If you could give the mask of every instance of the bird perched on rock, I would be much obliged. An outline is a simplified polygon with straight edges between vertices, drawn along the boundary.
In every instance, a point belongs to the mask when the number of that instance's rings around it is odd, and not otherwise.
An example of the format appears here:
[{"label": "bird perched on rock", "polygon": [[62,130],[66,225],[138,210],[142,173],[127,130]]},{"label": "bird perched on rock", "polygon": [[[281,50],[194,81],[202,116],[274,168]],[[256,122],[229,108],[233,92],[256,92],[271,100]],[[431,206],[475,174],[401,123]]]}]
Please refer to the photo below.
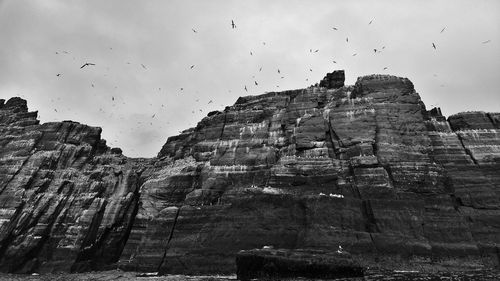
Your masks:
[{"label": "bird perched on rock", "polygon": [[246,91],[248,91],[246,86],[245,84],[244,89]]},{"label": "bird perched on rock", "polygon": [[339,245],[339,247],[337,251],[337,253],[343,253],[343,249],[341,245]]}]

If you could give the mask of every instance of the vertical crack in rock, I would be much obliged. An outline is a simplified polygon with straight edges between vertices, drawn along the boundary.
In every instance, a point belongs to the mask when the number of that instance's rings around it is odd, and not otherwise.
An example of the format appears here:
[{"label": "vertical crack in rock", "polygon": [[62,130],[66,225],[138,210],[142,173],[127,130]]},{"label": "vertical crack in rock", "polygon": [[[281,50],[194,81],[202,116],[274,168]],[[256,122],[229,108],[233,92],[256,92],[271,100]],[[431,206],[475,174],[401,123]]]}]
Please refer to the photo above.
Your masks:
[{"label": "vertical crack in rock", "polygon": [[227,112],[224,112],[224,119],[222,127],[220,137],[219,135],[219,140],[223,140],[222,139],[224,132],[227,120]]},{"label": "vertical crack in rock", "polygon": [[332,149],[335,157],[331,157],[331,158],[336,159],[340,159],[340,153],[339,151],[340,147],[337,147],[335,144],[336,141],[339,145],[343,145],[341,143],[341,141],[334,129],[332,124],[331,123],[331,119],[332,118],[328,117],[328,122],[329,131],[328,129],[329,137],[330,138],[328,138],[332,146]]},{"label": "vertical crack in rock", "polygon": [[380,232],[378,229],[373,211],[370,200],[362,200],[362,207],[363,215],[365,222],[365,228],[367,232],[371,234],[372,233],[376,232]]},{"label": "vertical crack in rock", "polygon": [[461,137],[460,133],[456,133],[457,136],[465,152],[470,158],[473,162],[474,164],[479,165],[478,161],[475,158],[470,150],[465,145],[462,136]]},{"label": "vertical crack in rock", "polygon": [[174,232],[177,222],[180,211],[182,207],[182,206],[177,209],[173,224],[172,225],[168,239],[166,244],[162,258],[160,264],[158,265],[157,272],[160,272],[162,267],[166,260],[167,250],[168,252],[170,241],[172,240]]},{"label": "vertical crack in rock", "polygon": [[499,128],[500,130],[500,123],[493,118],[491,113],[487,113],[486,115],[489,120],[490,120],[493,125],[494,128]]}]

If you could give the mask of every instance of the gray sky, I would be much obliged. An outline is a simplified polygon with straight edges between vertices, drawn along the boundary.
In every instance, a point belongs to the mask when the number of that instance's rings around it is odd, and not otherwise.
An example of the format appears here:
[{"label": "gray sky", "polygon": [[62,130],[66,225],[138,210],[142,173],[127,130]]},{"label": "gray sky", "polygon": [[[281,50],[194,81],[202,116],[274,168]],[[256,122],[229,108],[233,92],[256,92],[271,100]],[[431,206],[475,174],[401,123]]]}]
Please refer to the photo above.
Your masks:
[{"label": "gray sky", "polygon": [[[27,99],[30,110],[38,110],[42,122],[72,120],[103,128],[103,136],[111,147],[120,146],[127,156],[151,157],[155,155],[169,136],[194,125],[210,111],[219,110],[234,103],[239,96],[306,87],[317,82],[328,72],[338,69],[346,69],[346,84],[353,84],[358,76],[376,73],[384,73],[407,77],[412,81],[429,109],[433,105],[441,106],[445,115],[468,110],[500,111],[500,95],[497,83],[500,77],[500,1],[399,1],[289,1],[234,1],[225,0],[159,1],[46,0],[40,1],[0,0],[0,98],[21,96]],[[86,61],[97,64],[79,69]],[[231,28],[231,19],[237,26],[236,30]]]}]

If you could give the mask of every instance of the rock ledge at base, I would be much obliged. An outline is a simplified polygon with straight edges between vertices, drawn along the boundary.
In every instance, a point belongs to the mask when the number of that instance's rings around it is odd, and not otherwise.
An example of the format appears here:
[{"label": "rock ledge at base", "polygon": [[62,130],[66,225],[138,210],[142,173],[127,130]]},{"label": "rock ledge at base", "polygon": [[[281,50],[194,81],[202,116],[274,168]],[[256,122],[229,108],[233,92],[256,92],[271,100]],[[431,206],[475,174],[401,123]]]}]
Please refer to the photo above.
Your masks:
[{"label": "rock ledge at base", "polygon": [[323,279],[344,278],[363,277],[363,268],[352,260],[351,256],[347,253],[329,252],[318,250],[296,249],[292,250],[286,249],[253,249],[239,252],[236,257],[237,273],[238,280],[243,280],[243,281],[262,278],[281,280],[281,278],[293,278],[297,277]]}]

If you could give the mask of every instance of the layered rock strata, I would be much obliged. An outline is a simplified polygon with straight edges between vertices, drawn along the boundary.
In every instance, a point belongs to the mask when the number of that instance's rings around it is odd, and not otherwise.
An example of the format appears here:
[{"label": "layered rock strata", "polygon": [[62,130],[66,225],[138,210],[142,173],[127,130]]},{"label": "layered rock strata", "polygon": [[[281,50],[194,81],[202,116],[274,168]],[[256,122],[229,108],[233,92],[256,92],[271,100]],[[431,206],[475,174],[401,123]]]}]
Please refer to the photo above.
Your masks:
[{"label": "layered rock strata", "polygon": [[363,257],[363,261],[389,265],[406,261],[447,264],[468,262],[470,266],[497,266],[499,261],[500,223],[500,113],[463,112],[446,119],[437,108],[427,111],[409,79],[386,75],[372,75],[359,78],[354,86],[344,86],[344,72],[338,71],[327,75],[320,85],[302,89],[239,98],[234,105],[211,113],[196,126],[168,139],[155,159],[131,159],[121,155],[119,149],[110,149],[100,137],[100,129],[71,122],[38,124],[35,113],[27,111],[26,101],[16,98],[0,103],[0,217],[0,270],[14,272],[87,270],[118,266],[123,269],[167,273],[208,273],[235,272],[235,256],[238,251],[272,245],[277,248],[335,251],[340,245],[355,257]]}]

